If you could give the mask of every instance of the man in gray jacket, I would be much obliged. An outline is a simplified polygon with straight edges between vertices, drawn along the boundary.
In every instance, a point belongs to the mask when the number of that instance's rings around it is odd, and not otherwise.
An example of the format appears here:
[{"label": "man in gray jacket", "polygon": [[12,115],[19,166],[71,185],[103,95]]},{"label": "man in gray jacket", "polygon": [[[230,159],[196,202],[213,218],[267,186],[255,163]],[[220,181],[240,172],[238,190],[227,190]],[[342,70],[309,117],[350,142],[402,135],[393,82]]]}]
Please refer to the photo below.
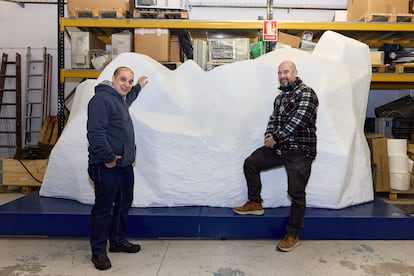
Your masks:
[{"label": "man in gray jacket", "polygon": [[133,164],[135,160],[136,151],[133,126],[128,108],[137,97],[143,87],[147,84],[148,80],[146,76],[141,76],[134,86],[134,73],[129,67],[120,67],[115,70],[111,81],[105,81],[95,86],[95,93],[88,105],[87,137],[89,144],[88,150],[89,154],[88,174],[94,183],[95,201],[91,211],[91,229],[90,240],[92,251],[92,261],[97,269],[104,270],[111,268],[111,264],[106,251],[108,239],[109,239],[109,252],[121,252],[136,253],[141,249],[139,245],[130,243],[127,239],[126,227],[128,213],[133,200],[134,181]]}]

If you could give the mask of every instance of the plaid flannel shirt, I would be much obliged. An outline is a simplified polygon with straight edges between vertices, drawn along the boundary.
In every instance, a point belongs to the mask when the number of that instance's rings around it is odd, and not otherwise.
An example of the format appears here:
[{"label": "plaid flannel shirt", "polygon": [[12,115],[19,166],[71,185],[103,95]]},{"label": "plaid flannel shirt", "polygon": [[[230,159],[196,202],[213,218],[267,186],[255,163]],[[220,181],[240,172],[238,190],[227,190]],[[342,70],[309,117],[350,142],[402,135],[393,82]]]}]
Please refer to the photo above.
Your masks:
[{"label": "plaid flannel shirt", "polygon": [[269,119],[265,133],[265,137],[273,136],[276,142],[275,148],[277,154],[284,154],[288,151],[295,150],[303,151],[309,157],[314,159],[316,155],[316,146],[317,142],[316,131],[316,126],[317,110],[319,102],[316,94],[313,89],[304,84],[299,77],[293,83],[286,87],[279,87],[281,93],[275,98],[274,105],[274,110]]}]

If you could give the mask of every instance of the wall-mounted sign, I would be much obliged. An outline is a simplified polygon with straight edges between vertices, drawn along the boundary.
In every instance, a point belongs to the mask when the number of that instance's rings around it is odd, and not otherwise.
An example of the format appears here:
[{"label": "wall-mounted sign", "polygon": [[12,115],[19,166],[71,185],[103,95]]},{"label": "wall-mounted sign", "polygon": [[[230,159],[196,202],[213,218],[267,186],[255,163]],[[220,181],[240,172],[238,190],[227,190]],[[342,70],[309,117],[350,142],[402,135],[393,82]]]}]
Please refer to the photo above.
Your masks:
[{"label": "wall-mounted sign", "polygon": [[277,41],[277,22],[274,20],[264,20],[263,23],[263,40],[266,41]]}]

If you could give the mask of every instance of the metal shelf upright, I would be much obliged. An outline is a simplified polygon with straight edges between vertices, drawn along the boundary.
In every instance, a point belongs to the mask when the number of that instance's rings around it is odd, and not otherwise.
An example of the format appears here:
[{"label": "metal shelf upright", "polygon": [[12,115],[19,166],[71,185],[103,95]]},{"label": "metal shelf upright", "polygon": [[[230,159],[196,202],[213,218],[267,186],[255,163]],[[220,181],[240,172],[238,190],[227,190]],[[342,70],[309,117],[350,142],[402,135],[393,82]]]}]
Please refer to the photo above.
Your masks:
[{"label": "metal shelf upright", "polygon": [[58,19],[57,17],[58,23],[58,63],[58,84],[57,107],[58,129],[58,135],[60,136],[63,130],[64,126],[64,99],[65,81],[61,79],[61,75],[62,75],[65,67],[64,44],[64,37],[65,33],[61,29],[61,18],[64,18],[65,0],[58,0],[58,6],[57,4],[58,13],[57,11]]}]

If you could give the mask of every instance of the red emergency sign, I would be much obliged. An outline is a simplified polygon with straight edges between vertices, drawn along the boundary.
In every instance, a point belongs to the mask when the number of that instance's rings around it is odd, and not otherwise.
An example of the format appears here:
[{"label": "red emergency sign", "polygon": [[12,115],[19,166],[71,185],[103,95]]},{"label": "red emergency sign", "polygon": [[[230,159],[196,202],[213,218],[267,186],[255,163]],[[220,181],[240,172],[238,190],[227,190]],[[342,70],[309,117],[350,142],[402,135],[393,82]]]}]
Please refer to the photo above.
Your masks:
[{"label": "red emergency sign", "polygon": [[266,41],[277,41],[277,22],[274,20],[264,20],[263,23],[263,40]]}]

